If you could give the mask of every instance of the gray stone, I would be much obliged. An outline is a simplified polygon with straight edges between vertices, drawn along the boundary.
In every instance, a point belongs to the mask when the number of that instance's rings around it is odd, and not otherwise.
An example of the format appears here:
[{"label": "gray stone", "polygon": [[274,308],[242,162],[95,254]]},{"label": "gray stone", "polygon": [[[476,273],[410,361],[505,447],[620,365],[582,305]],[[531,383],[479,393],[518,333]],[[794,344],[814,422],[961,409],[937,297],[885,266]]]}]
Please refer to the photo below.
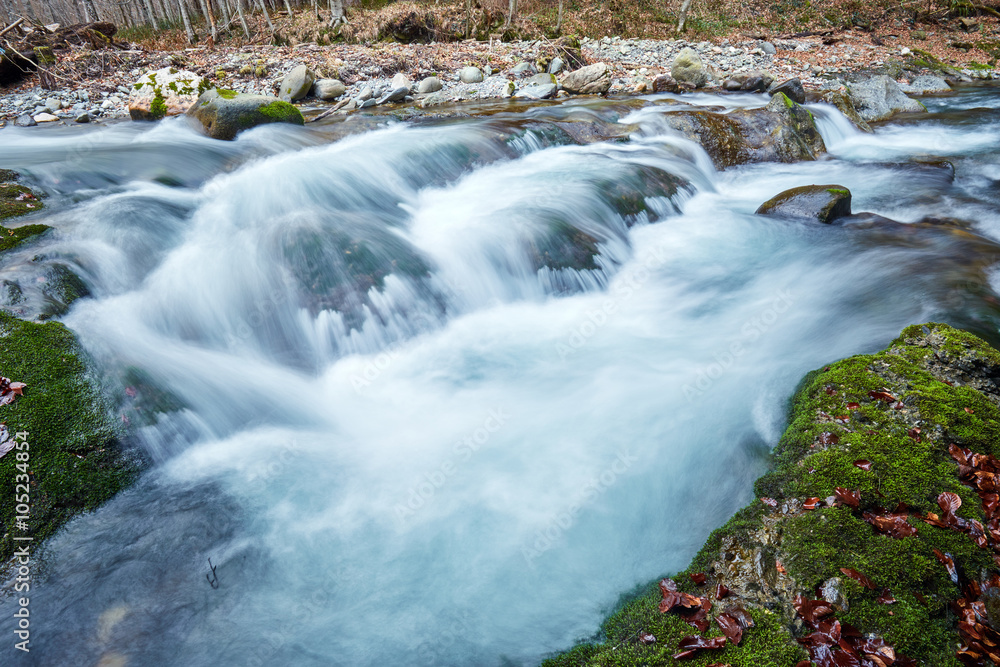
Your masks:
[{"label": "gray stone", "polygon": [[564,60],[557,56],[552,59],[546,71],[551,74],[557,74],[563,70],[565,66]]},{"label": "gray stone", "polygon": [[842,185],[809,185],[786,190],[763,204],[756,210],[757,215],[773,215],[798,218],[806,218],[829,224],[840,218],[851,216],[851,192]]},{"label": "gray stone", "polygon": [[438,77],[428,77],[417,83],[416,92],[419,94],[427,94],[439,91],[443,88],[443,84]]},{"label": "gray stone", "polygon": [[376,106],[377,102],[374,98],[370,98],[361,102],[358,108],[367,108],[371,107]]},{"label": "gray stone", "polygon": [[482,82],[484,79],[482,71],[478,67],[469,66],[460,70],[458,74],[461,82],[469,84]]},{"label": "gray stone", "polygon": [[606,94],[610,88],[611,82],[611,73],[606,63],[600,62],[576,70],[566,75],[562,81],[562,88],[571,94]]},{"label": "gray stone", "polygon": [[50,112],[55,112],[60,110],[63,106],[62,101],[57,98],[50,98],[46,100],[44,105],[48,110]]},{"label": "gray stone", "polygon": [[14,125],[18,127],[31,127],[37,125],[33,117],[27,114],[22,114],[14,121]]},{"label": "gray stone", "polygon": [[75,121],[77,123],[89,123],[91,119],[89,114],[87,112],[83,112],[76,116]]},{"label": "gray stone", "polygon": [[907,97],[897,83],[887,75],[880,75],[859,83],[852,84],[849,91],[850,98],[859,115],[867,122],[884,120],[899,112],[917,112],[926,111],[925,107],[918,102]]},{"label": "gray stone", "polygon": [[820,591],[822,599],[829,603],[839,612],[845,612],[849,611],[849,605],[847,597],[843,592],[842,581],[838,576],[825,581],[822,585]]},{"label": "gray stone", "polygon": [[227,140],[235,138],[239,132],[259,125],[273,123],[286,123],[304,125],[304,118],[297,108],[285,101],[269,96],[245,94],[211,89],[202,94],[195,105],[186,113],[201,122],[207,134],[213,138]]},{"label": "gray stone", "polygon": [[525,86],[516,92],[513,97],[517,98],[536,99],[548,99],[554,97],[558,91],[558,86],[553,83],[544,83]]},{"label": "gray stone", "polygon": [[529,73],[535,74],[536,70],[533,64],[529,62],[520,62],[512,69],[512,73],[516,74]]},{"label": "gray stone", "polygon": [[315,79],[315,75],[311,69],[304,65],[298,65],[286,74],[280,86],[279,96],[281,100],[288,102],[295,101],[305,98],[311,92]]},{"label": "gray stone", "polygon": [[693,49],[686,47],[676,56],[671,67],[671,75],[678,83],[691,85],[697,88],[706,85],[710,79],[708,71],[701,58]]},{"label": "gray stone", "polygon": [[657,76],[653,83],[653,92],[664,92],[675,93],[680,92],[680,88],[677,82],[668,74],[663,73]]},{"label": "gray stone", "polygon": [[403,101],[409,92],[409,88],[404,86],[405,87],[398,87],[385,94],[383,97],[378,100],[378,104],[382,104],[387,103]]},{"label": "gray stone", "polygon": [[[148,72],[138,79],[133,86],[128,98],[128,110],[132,120],[157,120],[164,117],[184,114],[193,106],[209,85],[204,79],[193,72],[168,67],[152,72]],[[109,109],[116,106],[118,99],[115,95],[101,103],[101,109]]]},{"label": "gray stone", "polygon": [[33,116],[36,123],[53,122],[59,120],[58,116],[45,112]]},{"label": "gray stone", "polygon": [[394,90],[398,88],[405,88],[409,91],[412,87],[412,83],[406,75],[401,72],[394,74],[389,87]]},{"label": "gray stone", "polygon": [[922,75],[915,78],[909,84],[901,85],[901,88],[904,92],[914,94],[923,94],[947,92],[951,92],[952,89],[944,79],[933,75]]},{"label": "gray stone", "polygon": [[320,79],[315,81],[313,88],[313,95],[317,98],[323,100],[334,100],[342,96],[346,91],[346,86],[340,81],[336,79]]},{"label": "gray stone", "polygon": [[356,99],[360,102],[366,101],[374,96],[374,92],[370,86],[365,86],[359,93],[355,99]]},{"label": "gray stone", "polygon": [[523,85],[526,86],[530,86],[552,84],[556,84],[557,82],[556,77],[550,73],[541,73],[532,76],[524,80]]},{"label": "gray stone", "polygon": [[774,45],[770,42],[766,41],[762,41],[759,45],[759,47],[765,54],[770,55],[776,55],[776,49]]},{"label": "gray stone", "polygon": [[792,78],[773,86],[769,91],[772,96],[778,93],[783,93],[791,100],[799,104],[805,103],[805,91],[799,78]]}]

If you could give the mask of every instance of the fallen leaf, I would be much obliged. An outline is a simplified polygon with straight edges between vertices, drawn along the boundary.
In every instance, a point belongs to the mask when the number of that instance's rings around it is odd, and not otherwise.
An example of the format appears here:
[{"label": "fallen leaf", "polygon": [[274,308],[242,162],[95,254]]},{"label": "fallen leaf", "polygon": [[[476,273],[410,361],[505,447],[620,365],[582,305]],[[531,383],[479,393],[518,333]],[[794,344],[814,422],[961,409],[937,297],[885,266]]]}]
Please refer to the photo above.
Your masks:
[{"label": "fallen leaf", "polygon": [[969,414],[974,414],[974,410],[970,408],[966,407],[963,410]]},{"label": "fallen leaf", "polygon": [[703,573],[691,573],[689,576],[692,581],[699,586],[703,585],[706,581],[706,575]]},{"label": "fallen leaf", "polygon": [[744,629],[741,623],[734,617],[726,613],[722,613],[715,619],[720,629],[728,640],[734,645],[738,645],[742,639]]},{"label": "fallen leaf", "polygon": [[859,582],[861,585],[870,590],[875,590],[876,588],[875,582],[865,575],[852,568],[840,568],[841,572],[852,579]]},{"label": "fallen leaf", "polygon": [[780,561],[776,561],[776,570],[781,574],[786,576],[787,572],[784,567]]},{"label": "fallen leaf", "polygon": [[958,584],[958,576],[956,567],[953,559],[951,555],[946,553],[943,553],[939,550],[935,548],[933,552],[935,556],[945,567],[953,583]]},{"label": "fallen leaf", "polygon": [[860,506],[860,491],[854,491],[841,487],[835,487],[835,494],[837,499],[847,505],[856,509]]},{"label": "fallen leaf", "polygon": [[893,395],[885,391],[869,391],[868,394],[872,399],[885,402],[895,402],[898,400]]},{"label": "fallen leaf", "polygon": [[828,445],[833,445],[838,444],[840,440],[839,436],[833,433],[828,432],[824,432],[819,435],[818,439],[821,444]]},{"label": "fallen leaf", "polygon": [[853,465],[859,468],[864,471],[869,471],[872,465],[871,461],[863,459],[858,460],[854,461]]},{"label": "fallen leaf", "polygon": [[778,507],[778,502],[772,498],[764,497],[760,500],[766,505],[773,507]]},{"label": "fallen leaf", "polygon": [[803,509],[808,510],[814,510],[819,507],[822,502],[821,498],[815,497],[810,497],[805,501],[803,505]]},{"label": "fallen leaf", "polygon": [[666,578],[659,581],[659,587],[663,596],[669,592],[673,592],[677,591],[677,584],[672,579]]},{"label": "fallen leaf", "polygon": [[849,402],[846,407],[850,410],[856,410],[861,408],[860,404],[855,402]]},{"label": "fallen leaf", "polygon": [[962,501],[960,497],[956,494],[951,492],[943,492],[937,497],[937,502],[942,511],[947,514],[951,513],[952,514],[961,507]]},{"label": "fallen leaf", "polygon": [[909,437],[919,442],[921,439],[921,430],[918,426],[914,428],[909,430],[908,433]]},{"label": "fallen leaf", "polygon": [[716,588],[715,596],[717,600],[721,600],[728,596],[730,592],[729,588],[723,584],[719,583]]},{"label": "fallen leaf", "polygon": [[908,523],[905,516],[896,514],[876,515],[866,511],[863,515],[864,520],[870,524],[878,531],[895,538],[901,538],[911,536],[917,533],[917,528],[911,524]]},{"label": "fallen leaf", "polygon": [[897,601],[892,595],[888,587],[882,589],[881,593],[876,600],[877,603],[882,604],[893,604]]},{"label": "fallen leaf", "polygon": [[642,632],[639,636],[639,640],[641,644],[647,645],[656,643],[656,638],[653,634]]}]

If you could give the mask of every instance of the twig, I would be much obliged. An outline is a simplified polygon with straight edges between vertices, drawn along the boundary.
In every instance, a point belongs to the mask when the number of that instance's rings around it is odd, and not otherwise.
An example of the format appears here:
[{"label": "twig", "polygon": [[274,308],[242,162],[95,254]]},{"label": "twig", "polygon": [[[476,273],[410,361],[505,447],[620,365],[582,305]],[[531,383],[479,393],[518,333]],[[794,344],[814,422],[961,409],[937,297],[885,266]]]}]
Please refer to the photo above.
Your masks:
[{"label": "twig", "polygon": [[10,25],[3,29],[0,33],[0,38],[6,34],[12,30],[19,27],[24,21],[23,17],[19,18]]}]

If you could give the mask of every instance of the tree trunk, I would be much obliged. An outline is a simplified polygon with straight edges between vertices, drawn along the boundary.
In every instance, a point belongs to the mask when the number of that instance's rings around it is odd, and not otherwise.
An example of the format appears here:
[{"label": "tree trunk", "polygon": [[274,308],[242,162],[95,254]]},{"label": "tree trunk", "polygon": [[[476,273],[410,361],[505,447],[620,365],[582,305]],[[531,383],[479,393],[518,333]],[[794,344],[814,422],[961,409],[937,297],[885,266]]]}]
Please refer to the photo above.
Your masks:
[{"label": "tree trunk", "polygon": [[692,0],[683,0],[683,2],[680,10],[680,14],[677,31],[679,32],[683,32],[685,28],[685,25],[688,11]]},{"label": "tree trunk", "polygon": [[203,14],[209,23],[212,41],[214,43],[217,38],[217,32],[214,17],[208,0],[200,0]]},{"label": "tree trunk", "polygon": [[272,34],[275,32],[275,29],[266,6],[264,0],[258,0],[258,4],[263,11],[266,21]]},{"label": "tree trunk", "polygon": [[564,0],[559,0],[558,5],[558,9],[557,22],[555,30],[556,34],[559,34],[561,30],[561,25],[563,20],[564,6]]},{"label": "tree trunk", "polygon": [[188,42],[190,44],[194,44],[195,37],[185,3],[185,0],[178,0],[178,3]]},{"label": "tree trunk", "polygon": [[243,0],[235,0],[236,7],[237,11],[246,39],[249,40],[250,38],[250,34],[247,22],[244,13],[243,4]]},{"label": "tree trunk", "polygon": [[505,32],[509,28],[512,22],[516,20],[517,6],[517,0],[509,0],[509,9],[507,18],[504,27]]},{"label": "tree trunk", "polygon": [[151,0],[144,0],[144,4],[150,26],[154,31],[157,27],[157,23]]},{"label": "tree trunk", "polygon": [[83,3],[88,22],[95,22],[100,20],[100,17],[98,13],[94,4],[93,0],[83,0]]},{"label": "tree trunk", "polygon": [[330,11],[330,15],[329,24],[332,29],[346,22],[346,16],[344,12],[344,5],[343,0],[328,0],[328,7]]}]

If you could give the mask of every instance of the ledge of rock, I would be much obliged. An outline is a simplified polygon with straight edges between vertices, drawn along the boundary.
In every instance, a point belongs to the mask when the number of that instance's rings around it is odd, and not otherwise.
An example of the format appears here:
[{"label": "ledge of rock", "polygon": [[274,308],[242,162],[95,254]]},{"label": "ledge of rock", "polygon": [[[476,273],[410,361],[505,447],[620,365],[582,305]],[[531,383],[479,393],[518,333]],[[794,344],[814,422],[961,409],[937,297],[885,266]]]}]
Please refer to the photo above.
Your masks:
[{"label": "ledge of rock", "polygon": [[290,103],[268,96],[245,94],[227,90],[211,89],[202,94],[195,105],[186,113],[201,122],[206,133],[213,138],[227,140],[234,139],[239,132],[264,124],[275,123],[285,123],[304,125],[304,119],[300,111]]},{"label": "ledge of rock", "polygon": [[925,112],[926,108],[919,102],[908,97],[896,81],[885,75],[879,75],[858,83],[851,84],[849,91],[851,100],[860,117],[868,122],[885,120],[897,113],[906,112]]},{"label": "ledge of rock", "polygon": [[761,205],[755,212],[759,215],[770,215],[809,219],[824,223],[831,223],[836,219],[851,216],[851,193],[846,187],[839,185],[806,185],[786,190]]},{"label": "ledge of rock", "polygon": [[810,111],[779,92],[775,94],[764,108],[737,110],[727,114],[685,109],[665,114],[667,124],[704,148],[717,168],[722,169],[736,165],[761,162],[792,162],[815,159],[827,150]]},{"label": "ledge of rock", "polygon": [[[1000,353],[972,334],[938,323],[910,326],[881,353],[851,357],[806,375],[791,404],[790,424],[772,455],[771,471],[755,482],[756,499],[711,535],[686,571],[648,586],[620,607],[605,623],[600,636],[544,663],[546,667],[661,665],[718,663],[739,667],[806,664],[831,665],[955,666],[988,663],[987,653],[1000,637],[1000,565],[1000,517],[993,483],[1000,471]],[[684,649],[700,642],[709,646],[692,655]]]}]

